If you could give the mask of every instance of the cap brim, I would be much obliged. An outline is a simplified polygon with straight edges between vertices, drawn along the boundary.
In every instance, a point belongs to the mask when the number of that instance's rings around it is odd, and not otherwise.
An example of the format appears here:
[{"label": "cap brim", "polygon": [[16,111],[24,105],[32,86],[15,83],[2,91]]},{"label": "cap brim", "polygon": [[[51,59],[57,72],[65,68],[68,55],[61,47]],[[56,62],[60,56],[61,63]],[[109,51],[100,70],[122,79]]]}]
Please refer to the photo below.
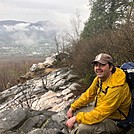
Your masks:
[{"label": "cap brim", "polygon": [[96,63],[107,64],[109,62],[102,60],[95,60],[91,62],[93,63],[92,64]]}]

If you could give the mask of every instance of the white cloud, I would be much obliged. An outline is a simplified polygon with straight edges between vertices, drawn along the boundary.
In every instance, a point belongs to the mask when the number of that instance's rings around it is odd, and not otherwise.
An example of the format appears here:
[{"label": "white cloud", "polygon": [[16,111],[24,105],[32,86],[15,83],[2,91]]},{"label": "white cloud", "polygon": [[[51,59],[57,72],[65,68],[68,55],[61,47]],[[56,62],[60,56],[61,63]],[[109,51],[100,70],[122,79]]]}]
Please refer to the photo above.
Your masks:
[{"label": "white cloud", "polygon": [[80,12],[80,14],[83,21],[85,21],[88,19],[89,15],[89,11],[88,0],[1,0],[0,3],[0,20],[10,19],[26,21],[30,22],[34,22],[42,20],[49,20],[60,25],[60,26],[64,26],[69,23],[69,21],[70,17],[74,15],[77,8]]},{"label": "white cloud", "polygon": [[3,26],[5,27],[7,31],[12,31],[17,30],[24,31],[28,31],[29,29],[25,26],[27,26],[31,23],[21,23],[11,26],[6,26],[8,25]]}]

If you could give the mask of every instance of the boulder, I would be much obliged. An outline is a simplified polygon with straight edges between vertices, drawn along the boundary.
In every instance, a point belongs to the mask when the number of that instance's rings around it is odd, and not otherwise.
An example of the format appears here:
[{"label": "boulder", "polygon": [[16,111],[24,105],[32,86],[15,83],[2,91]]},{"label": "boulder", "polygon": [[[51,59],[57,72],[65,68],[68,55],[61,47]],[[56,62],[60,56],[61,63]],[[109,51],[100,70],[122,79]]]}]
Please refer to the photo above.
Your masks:
[{"label": "boulder", "polygon": [[14,110],[12,109],[6,110],[0,113],[0,133],[3,133],[7,131],[11,130],[11,129],[16,127],[27,119],[27,110],[22,108],[18,108]]}]

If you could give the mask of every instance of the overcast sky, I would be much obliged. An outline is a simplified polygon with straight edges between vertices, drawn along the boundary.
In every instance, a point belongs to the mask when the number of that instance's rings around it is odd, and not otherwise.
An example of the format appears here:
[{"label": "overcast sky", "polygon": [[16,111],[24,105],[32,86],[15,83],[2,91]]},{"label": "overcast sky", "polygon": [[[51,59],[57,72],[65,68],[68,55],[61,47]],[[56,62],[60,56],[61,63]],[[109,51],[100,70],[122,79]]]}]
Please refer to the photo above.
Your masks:
[{"label": "overcast sky", "polygon": [[82,19],[84,23],[89,17],[89,5],[88,7],[89,2],[88,1],[90,0],[0,0],[0,20],[16,20],[32,22],[42,21],[49,20],[53,22],[62,26],[66,26],[69,22],[70,18],[74,16],[77,9],[80,13],[81,19]]}]

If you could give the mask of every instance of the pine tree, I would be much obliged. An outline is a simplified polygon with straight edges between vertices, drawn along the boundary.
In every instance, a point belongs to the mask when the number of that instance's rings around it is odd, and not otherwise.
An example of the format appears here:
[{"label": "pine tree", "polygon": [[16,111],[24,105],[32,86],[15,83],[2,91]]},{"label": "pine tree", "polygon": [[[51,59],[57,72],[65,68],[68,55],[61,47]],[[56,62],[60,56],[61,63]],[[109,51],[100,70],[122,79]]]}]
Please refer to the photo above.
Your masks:
[{"label": "pine tree", "polygon": [[[110,29],[118,28],[118,27],[121,23],[125,23],[127,19],[128,22],[128,13],[129,15],[129,22],[131,19],[131,14],[133,14],[134,11],[133,10],[134,0],[94,0],[89,3],[90,4],[92,8],[91,7],[91,12],[90,16],[88,20],[85,24],[85,26],[83,31],[81,35],[81,37],[85,38],[97,33],[103,32],[103,30]],[[131,10],[131,13],[130,12]]]}]

